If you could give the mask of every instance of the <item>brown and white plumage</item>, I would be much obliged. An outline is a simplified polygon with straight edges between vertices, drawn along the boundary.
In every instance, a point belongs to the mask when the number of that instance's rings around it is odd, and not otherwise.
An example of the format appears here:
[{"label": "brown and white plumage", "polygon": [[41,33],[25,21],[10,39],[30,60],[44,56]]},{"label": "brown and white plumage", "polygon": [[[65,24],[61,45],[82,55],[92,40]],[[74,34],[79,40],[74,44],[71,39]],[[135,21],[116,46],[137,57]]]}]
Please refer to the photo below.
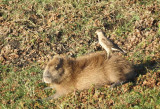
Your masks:
[{"label": "brown and white plumage", "polygon": [[112,53],[112,51],[118,51],[122,53],[125,53],[125,51],[121,49],[110,41],[107,37],[105,37],[101,29],[99,29],[95,32],[98,36],[98,40],[101,46],[106,50],[107,54],[107,58],[109,58]]}]

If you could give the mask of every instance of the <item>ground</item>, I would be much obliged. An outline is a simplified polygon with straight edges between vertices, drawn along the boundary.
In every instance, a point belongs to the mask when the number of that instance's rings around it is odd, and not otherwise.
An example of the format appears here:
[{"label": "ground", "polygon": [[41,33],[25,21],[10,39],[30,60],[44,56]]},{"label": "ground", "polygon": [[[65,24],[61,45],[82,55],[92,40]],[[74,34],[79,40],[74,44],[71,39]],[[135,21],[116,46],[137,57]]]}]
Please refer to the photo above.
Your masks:
[{"label": "ground", "polygon": [[[151,108],[160,108],[160,4],[160,0],[85,0],[81,1],[75,0],[60,0],[56,1],[52,0],[1,0],[0,3],[0,88],[0,107],[2,108],[105,108]],[[47,85],[42,82],[42,73],[47,62],[56,54],[64,54],[73,57],[77,57],[89,53],[103,50],[99,44],[97,44],[97,38],[95,31],[100,28],[103,30],[108,37],[127,52],[125,58],[132,62],[135,66],[135,69],[138,74],[134,80],[116,88],[110,89],[106,86],[98,88],[91,87],[89,90],[79,91],[69,94],[56,100],[44,101],[37,101],[37,99],[41,99],[51,95],[56,91],[52,90],[43,90]]]}]

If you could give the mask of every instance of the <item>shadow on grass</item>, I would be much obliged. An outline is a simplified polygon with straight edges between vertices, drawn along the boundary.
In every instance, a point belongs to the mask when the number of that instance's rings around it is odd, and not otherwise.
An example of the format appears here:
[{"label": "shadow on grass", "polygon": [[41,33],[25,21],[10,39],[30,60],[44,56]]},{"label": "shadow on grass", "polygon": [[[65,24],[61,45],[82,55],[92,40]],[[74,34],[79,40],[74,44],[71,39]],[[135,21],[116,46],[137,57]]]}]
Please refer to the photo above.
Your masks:
[{"label": "shadow on grass", "polygon": [[159,62],[160,59],[156,60],[148,61],[147,61],[143,63],[135,65],[134,67],[136,74],[137,72],[137,78],[141,73],[141,75],[145,75],[147,73],[147,69],[152,70],[157,69],[159,67],[160,63],[160,60]]},{"label": "shadow on grass", "polygon": [[160,59],[156,60],[152,60],[144,62],[140,64],[134,65],[135,72],[137,73],[136,78],[135,78],[132,80],[131,81],[133,82],[133,86],[134,86],[138,85],[136,84],[137,78],[141,75],[145,75],[147,72],[147,70],[152,70],[153,71],[159,69],[160,69],[160,60],[159,62]]},{"label": "shadow on grass", "polygon": [[159,62],[160,59],[156,60],[154,60],[143,62],[144,63],[134,65],[134,68],[136,73],[136,77],[131,80],[129,80],[123,84],[130,82],[134,83],[133,84],[130,88],[130,90],[134,88],[133,87],[137,86],[138,84],[137,85],[138,77],[141,75],[145,75],[146,74],[148,70],[157,71],[157,69],[160,69],[160,60]]}]

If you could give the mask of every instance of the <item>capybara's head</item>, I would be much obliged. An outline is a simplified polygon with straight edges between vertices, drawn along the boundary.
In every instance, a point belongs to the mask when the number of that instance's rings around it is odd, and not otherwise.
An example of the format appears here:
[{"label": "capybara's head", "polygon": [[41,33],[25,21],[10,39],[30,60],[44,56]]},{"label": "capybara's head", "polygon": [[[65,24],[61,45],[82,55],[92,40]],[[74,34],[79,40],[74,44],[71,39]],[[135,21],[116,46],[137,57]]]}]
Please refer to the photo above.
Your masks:
[{"label": "capybara's head", "polygon": [[61,56],[58,55],[54,56],[54,57],[47,65],[43,73],[43,81],[46,83],[59,83],[63,80],[64,72],[63,64],[65,64],[63,62],[64,60]]}]

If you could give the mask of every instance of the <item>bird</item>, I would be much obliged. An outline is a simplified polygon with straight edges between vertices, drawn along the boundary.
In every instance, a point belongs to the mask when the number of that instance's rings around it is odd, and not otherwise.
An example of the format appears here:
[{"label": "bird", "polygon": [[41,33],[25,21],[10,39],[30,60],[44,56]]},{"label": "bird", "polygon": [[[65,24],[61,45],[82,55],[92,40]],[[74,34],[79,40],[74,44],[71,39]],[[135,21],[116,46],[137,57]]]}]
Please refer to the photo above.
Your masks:
[{"label": "bird", "polygon": [[105,36],[102,30],[100,29],[98,29],[98,31],[97,29],[95,33],[98,35],[98,40],[100,45],[106,50],[107,54],[107,58],[109,59],[112,54],[112,51],[118,51],[124,54],[126,53],[126,52],[113,43],[111,40],[106,37]]}]

